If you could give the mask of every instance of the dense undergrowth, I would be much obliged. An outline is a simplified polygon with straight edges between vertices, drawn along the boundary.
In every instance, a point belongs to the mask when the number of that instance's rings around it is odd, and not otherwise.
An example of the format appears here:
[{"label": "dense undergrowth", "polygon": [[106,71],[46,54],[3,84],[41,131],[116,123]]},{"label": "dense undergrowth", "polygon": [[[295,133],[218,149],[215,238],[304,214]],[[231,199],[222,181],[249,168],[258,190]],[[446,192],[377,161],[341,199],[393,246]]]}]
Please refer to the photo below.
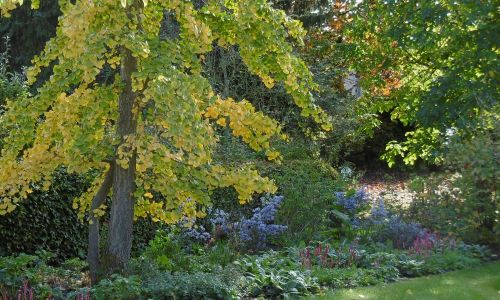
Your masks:
[{"label": "dense undergrowth", "polygon": [[464,243],[453,235],[443,235],[425,228],[419,223],[407,221],[393,209],[386,208],[382,200],[372,202],[364,190],[337,192],[332,204],[331,219],[344,224],[341,231],[327,231],[322,233],[324,239],[286,245],[282,239],[289,227],[278,223],[275,218],[285,198],[279,196],[262,198],[260,206],[253,209],[248,217],[233,221],[229,212],[217,209],[211,211],[204,225],[200,224],[193,228],[175,227],[160,230],[142,253],[133,260],[125,271],[102,280],[96,285],[90,286],[85,262],[75,259],[65,261],[57,267],[49,265],[51,254],[43,251],[33,255],[22,255],[0,258],[0,285],[4,298],[33,293],[35,299],[87,299],[182,299],[233,299],[261,297],[270,298],[295,297],[318,293],[328,289],[350,288],[397,281],[404,278],[435,274],[472,267],[495,258],[488,247]]}]

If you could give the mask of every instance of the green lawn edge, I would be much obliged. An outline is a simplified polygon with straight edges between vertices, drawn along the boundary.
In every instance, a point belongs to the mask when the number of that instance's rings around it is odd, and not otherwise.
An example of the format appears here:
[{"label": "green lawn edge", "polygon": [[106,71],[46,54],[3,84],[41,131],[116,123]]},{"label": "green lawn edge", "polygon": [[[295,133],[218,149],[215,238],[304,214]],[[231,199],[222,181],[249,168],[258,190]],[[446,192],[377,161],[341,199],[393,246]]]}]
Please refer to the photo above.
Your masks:
[{"label": "green lawn edge", "polygon": [[390,299],[405,300],[417,299],[420,300],[437,300],[441,299],[460,300],[496,300],[500,299],[500,261],[488,263],[475,268],[451,272],[443,274],[410,279],[399,282],[368,287],[330,291],[323,295],[310,297],[307,299],[318,299],[325,300],[329,299],[342,300],[354,300],[361,299],[366,300],[377,299],[392,300]]}]

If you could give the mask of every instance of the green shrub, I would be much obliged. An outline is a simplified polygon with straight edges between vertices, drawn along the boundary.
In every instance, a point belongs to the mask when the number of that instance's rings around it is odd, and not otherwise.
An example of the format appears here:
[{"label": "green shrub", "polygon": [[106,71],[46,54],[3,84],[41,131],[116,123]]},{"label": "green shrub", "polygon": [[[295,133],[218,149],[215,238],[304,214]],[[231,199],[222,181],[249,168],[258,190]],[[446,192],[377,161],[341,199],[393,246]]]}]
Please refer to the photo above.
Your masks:
[{"label": "green shrub", "polygon": [[457,270],[468,268],[479,265],[482,261],[480,259],[473,257],[461,251],[455,250],[451,250],[432,254],[425,258],[421,268],[421,271],[419,275],[436,274]]},{"label": "green shrub", "polygon": [[[266,161],[264,155],[259,153],[253,153],[238,140],[227,136],[223,133],[221,137],[221,144],[215,156],[215,160],[234,165],[239,165],[248,161],[254,162],[263,175],[273,179],[278,189],[277,194],[284,196],[284,200],[277,215],[276,224],[282,224],[289,228],[282,236],[281,242],[289,246],[301,241],[318,240],[329,225],[328,213],[332,208],[335,197],[334,192],[340,190],[344,190],[351,178],[347,180],[341,177],[335,169],[320,157],[320,145],[315,142],[298,137],[292,139],[289,143],[279,142],[274,143],[284,158],[280,165]],[[237,196],[233,189],[217,189],[211,196],[215,208],[221,209],[235,217],[234,222],[238,221],[241,217],[251,215],[251,211],[260,204],[259,201],[253,201],[245,205],[237,205]],[[258,199],[262,195],[259,195],[253,199]]]},{"label": "green shrub", "polygon": [[339,180],[336,171],[318,158],[305,158],[285,160],[278,170],[268,175],[276,182],[278,189],[278,193],[284,196],[284,200],[277,215],[277,223],[282,224],[288,227],[287,233],[283,234],[283,238],[289,246],[301,241],[317,240],[321,238],[321,233],[329,228],[329,218],[328,212],[332,209],[335,197],[334,192],[341,189],[343,182]]},{"label": "green shrub", "polygon": [[243,274],[235,267],[213,267],[211,272],[203,272],[198,271],[191,273],[182,271],[173,273],[162,269],[157,263],[144,257],[132,260],[130,264],[123,274],[114,274],[102,280],[90,288],[88,280],[83,271],[87,264],[81,260],[73,259],[63,262],[62,267],[53,267],[45,264],[50,257],[50,253],[41,252],[38,257],[24,254],[14,257],[0,257],[0,291],[2,296],[14,298],[17,294],[18,289],[26,285],[28,289],[32,289],[36,299],[73,299],[90,294],[92,299],[239,299],[238,291],[243,289]]},{"label": "green shrub", "polygon": [[475,244],[471,244],[459,243],[456,248],[456,249],[460,251],[466,255],[472,258],[476,258],[481,260],[482,261],[487,261],[497,258],[496,254],[493,254],[491,250],[488,246]]},{"label": "green shrub", "polygon": [[460,216],[458,208],[463,205],[463,201],[460,189],[454,187],[454,183],[459,175],[455,174],[443,173],[445,174],[437,174],[430,176],[425,179],[418,178],[413,180],[412,187],[416,194],[409,207],[406,213],[408,218],[415,220],[423,226],[436,231],[458,233],[460,229],[465,227],[465,220]]},{"label": "green shrub", "polygon": [[105,300],[136,299],[143,294],[140,277],[136,275],[125,277],[117,274],[113,274],[109,279],[103,279],[96,285],[92,288],[91,293],[92,297],[96,299]]},{"label": "green shrub", "polygon": [[445,159],[448,170],[440,174],[436,174],[425,179],[419,178],[413,181],[412,187],[416,193],[408,211],[408,217],[417,221],[427,228],[442,232],[452,233],[467,242],[495,245],[500,243],[499,233],[500,225],[498,212],[500,211],[500,199],[497,191],[500,166],[498,137],[500,133],[500,129],[496,128],[478,134],[470,140],[462,140],[458,137],[453,138],[449,143],[449,151]]},{"label": "green shrub", "polygon": [[[28,95],[27,87],[26,86],[21,75],[17,74],[7,73],[4,67],[5,62],[3,62],[5,54],[0,53],[0,116],[3,112],[3,108],[2,106],[6,104],[7,100],[13,100],[18,97],[22,97]],[[2,136],[0,133],[0,137]]]},{"label": "green shrub", "polygon": [[432,176],[423,181],[421,186],[416,189],[416,195],[406,213],[407,218],[415,220],[424,227],[436,231],[451,234],[469,243],[477,243],[495,245],[499,244],[498,231],[498,221],[493,219],[500,208],[498,206],[498,200],[495,200],[491,197],[497,197],[495,193],[490,193],[487,199],[476,194],[477,190],[470,181],[460,173],[445,173]]},{"label": "green shrub", "polygon": [[320,285],[335,289],[346,288],[350,288],[373,285],[385,282],[395,281],[399,277],[399,273],[397,269],[386,266],[381,268],[371,269],[354,267],[344,268],[313,268],[312,275],[317,278]]},{"label": "green shrub", "polygon": [[365,255],[359,265],[365,268],[378,269],[395,270],[396,276],[392,277],[392,281],[396,280],[401,275],[409,276],[412,273],[414,268],[418,268],[421,262],[412,258],[403,252],[397,252],[393,253],[385,252],[376,252]]},{"label": "green shrub", "polygon": [[26,278],[31,277],[31,272],[27,271],[34,266],[37,257],[32,255],[21,254],[16,257],[0,257],[0,286],[1,290],[14,291],[20,286]]},{"label": "green shrub", "polygon": [[237,253],[235,251],[231,246],[229,242],[223,241],[219,241],[212,247],[207,251],[207,255],[206,259],[211,263],[215,265],[220,265],[224,267],[231,263],[235,261],[237,257]]},{"label": "green shrub", "polygon": [[[157,232],[166,228],[166,225],[153,221],[149,218],[140,218],[134,222],[133,229],[133,233],[132,256],[138,256],[145,251],[149,244],[151,240],[155,238]],[[106,234],[101,236],[106,237]],[[102,239],[103,241],[106,239]]]},{"label": "green shrub", "polygon": [[33,193],[24,201],[19,204],[16,210],[5,216],[0,217],[0,234],[2,238],[0,245],[0,256],[10,255],[22,252],[32,254],[39,250],[46,250],[57,254],[51,262],[61,262],[65,259],[76,257],[85,257],[87,242],[87,226],[81,223],[72,207],[72,200],[82,192],[87,185],[88,181],[81,177],[67,173],[62,169],[55,173],[54,183],[48,191],[43,191],[41,187],[35,184],[33,186]]},{"label": "green shrub", "polygon": [[237,290],[234,284],[235,280],[242,274],[232,274],[229,276],[224,271],[221,273],[213,273],[197,272],[193,273],[179,272],[175,273],[163,272],[154,277],[142,280],[140,293],[143,299],[238,299],[237,294]]},{"label": "green shrub", "polygon": [[197,272],[192,274],[184,273],[174,273],[173,278],[174,292],[177,299],[236,299],[236,293],[234,289],[231,285],[231,279],[225,276],[212,273],[207,273]]},{"label": "green shrub", "polygon": [[292,296],[305,295],[317,292],[319,288],[316,278],[312,277],[309,270],[305,270],[294,260],[287,254],[274,251],[269,251],[257,256],[247,256],[242,258],[236,262],[245,274],[246,286],[244,293],[251,297],[261,297],[272,298]]},{"label": "green shrub", "polygon": [[145,257],[152,260],[157,263],[160,268],[164,270],[172,271],[189,270],[189,259],[179,243],[174,239],[173,234],[169,234],[161,230],[157,232],[157,233],[154,239],[149,242],[149,245],[144,252]]},{"label": "green shrub", "polygon": [[471,139],[463,141],[458,139],[451,143],[450,151],[447,157],[448,165],[452,171],[458,172],[460,175],[454,183],[453,187],[461,190],[463,202],[456,209],[465,221],[465,228],[462,228],[461,235],[470,242],[500,245],[500,223],[499,219],[500,203],[500,195],[497,190],[499,185],[500,171],[500,143],[498,142],[500,137],[500,128],[498,125],[498,121],[494,120],[493,129],[479,133]]},{"label": "green shrub", "polygon": [[422,255],[408,254],[407,252],[399,251],[390,253],[386,252],[376,252],[364,256],[359,266],[372,269],[389,269],[396,270],[402,276],[409,277],[413,277],[447,272],[475,266],[486,260],[489,256],[487,251],[481,247],[462,245],[454,249],[437,249]]},{"label": "green shrub", "polygon": [[76,290],[87,284],[86,278],[82,272],[87,267],[86,263],[78,259],[72,259],[62,263],[66,268],[55,268],[46,264],[54,255],[45,251],[40,251],[35,255],[20,254],[16,256],[0,257],[0,291],[3,296],[15,296],[19,288],[32,289],[36,299],[46,299],[50,297],[57,299],[63,299],[63,294],[69,290]]},{"label": "green shrub", "polygon": [[[172,273],[169,271],[165,271],[152,260],[142,257],[132,261],[126,273],[129,279],[132,279],[140,285],[140,295],[139,299],[238,299],[237,292],[241,287],[237,282],[244,276],[235,268],[229,267],[225,268],[213,266],[205,271],[194,271],[190,273],[182,271]],[[131,296],[136,295],[133,293],[126,296]],[[121,286],[119,281],[116,285]],[[113,291],[108,288],[107,291]]]}]

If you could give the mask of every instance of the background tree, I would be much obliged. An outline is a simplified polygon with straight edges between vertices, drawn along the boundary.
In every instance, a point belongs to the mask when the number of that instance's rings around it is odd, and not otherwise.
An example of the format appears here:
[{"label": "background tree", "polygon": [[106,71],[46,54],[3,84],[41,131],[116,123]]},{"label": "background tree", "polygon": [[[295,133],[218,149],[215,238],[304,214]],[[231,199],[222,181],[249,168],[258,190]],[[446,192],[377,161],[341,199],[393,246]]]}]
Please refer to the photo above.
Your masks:
[{"label": "background tree", "polygon": [[[28,72],[28,81],[33,84],[40,71],[55,62],[52,75],[34,97],[25,97],[7,103],[7,111],[0,119],[0,129],[8,134],[2,149],[0,176],[0,214],[8,213],[31,192],[30,183],[39,181],[46,189],[51,185],[53,171],[62,164],[71,172],[82,173],[98,170],[99,174],[91,188],[73,203],[83,217],[88,211],[90,223],[89,261],[94,278],[98,261],[97,234],[98,216],[104,214],[104,197],[112,191],[111,215],[106,249],[101,263],[107,271],[121,269],[130,257],[133,218],[148,216],[167,223],[203,216],[204,208],[210,201],[210,191],[220,186],[233,186],[239,195],[240,202],[248,201],[254,192],[273,191],[275,187],[269,179],[261,177],[249,164],[235,168],[213,163],[211,157],[217,141],[213,126],[227,127],[256,151],[264,151],[270,160],[278,159],[280,154],[271,148],[270,142],[273,137],[284,138],[278,123],[258,112],[246,101],[237,102],[217,96],[201,73],[203,54],[211,50],[214,42],[222,46],[239,45],[242,58],[250,71],[258,75],[269,88],[277,81],[283,81],[286,90],[302,110],[303,116],[311,116],[326,129],[330,128],[327,116],[313,102],[310,90],[315,88],[310,73],[302,61],[291,54],[290,40],[301,42],[304,33],[299,23],[288,18],[283,12],[271,8],[266,1],[210,1],[197,10],[192,3],[183,1],[122,1],[121,6],[112,0],[59,2],[62,11],[56,36],[48,42],[42,54],[34,59],[34,65]],[[179,35],[175,40],[160,39],[159,30],[164,11],[172,12],[179,25]],[[106,66],[119,69],[120,73],[111,82],[101,83],[96,79]],[[1,9],[4,14],[14,8],[17,1],[3,1]]]},{"label": "background tree", "polygon": [[28,0],[11,12],[12,16],[9,18],[0,18],[0,36],[5,37],[10,37],[9,47],[11,54],[15,53],[9,61],[8,67],[13,71],[20,72],[22,68],[29,65],[32,58],[42,51],[46,42],[55,35],[57,20],[60,14],[59,6],[57,0],[49,0],[41,1],[39,8],[36,10],[31,10],[31,1]]},{"label": "background tree", "polygon": [[415,128],[406,133],[406,140],[389,143],[385,157],[392,166],[396,157],[401,156],[406,164],[413,164],[418,158],[436,163],[442,161],[448,140],[447,136],[454,135],[469,140],[479,131],[489,130],[498,125],[498,57],[497,53],[499,37],[497,1],[476,1],[365,1],[360,4],[347,31],[348,41],[356,46],[352,59],[352,67],[361,77],[366,93],[361,105],[371,113],[388,112],[393,119]]}]

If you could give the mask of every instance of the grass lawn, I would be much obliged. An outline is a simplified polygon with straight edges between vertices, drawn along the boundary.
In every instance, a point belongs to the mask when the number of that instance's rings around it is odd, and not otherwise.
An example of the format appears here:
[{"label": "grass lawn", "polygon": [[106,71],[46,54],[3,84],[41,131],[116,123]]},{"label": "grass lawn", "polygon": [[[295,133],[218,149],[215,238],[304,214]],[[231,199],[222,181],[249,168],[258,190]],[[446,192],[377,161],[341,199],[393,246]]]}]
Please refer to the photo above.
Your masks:
[{"label": "grass lawn", "polygon": [[340,290],[328,293],[326,295],[313,297],[309,299],[327,299],[344,300],[358,299],[409,300],[414,299],[423,300],[427,299],[432,300],[446,299],[453,300],[471,300],[490,299],[495,300],[500,299],[500,262],[496,262],[472,269],[452,272],[441,275],[423,277],[400,282],[371,287]]}]

